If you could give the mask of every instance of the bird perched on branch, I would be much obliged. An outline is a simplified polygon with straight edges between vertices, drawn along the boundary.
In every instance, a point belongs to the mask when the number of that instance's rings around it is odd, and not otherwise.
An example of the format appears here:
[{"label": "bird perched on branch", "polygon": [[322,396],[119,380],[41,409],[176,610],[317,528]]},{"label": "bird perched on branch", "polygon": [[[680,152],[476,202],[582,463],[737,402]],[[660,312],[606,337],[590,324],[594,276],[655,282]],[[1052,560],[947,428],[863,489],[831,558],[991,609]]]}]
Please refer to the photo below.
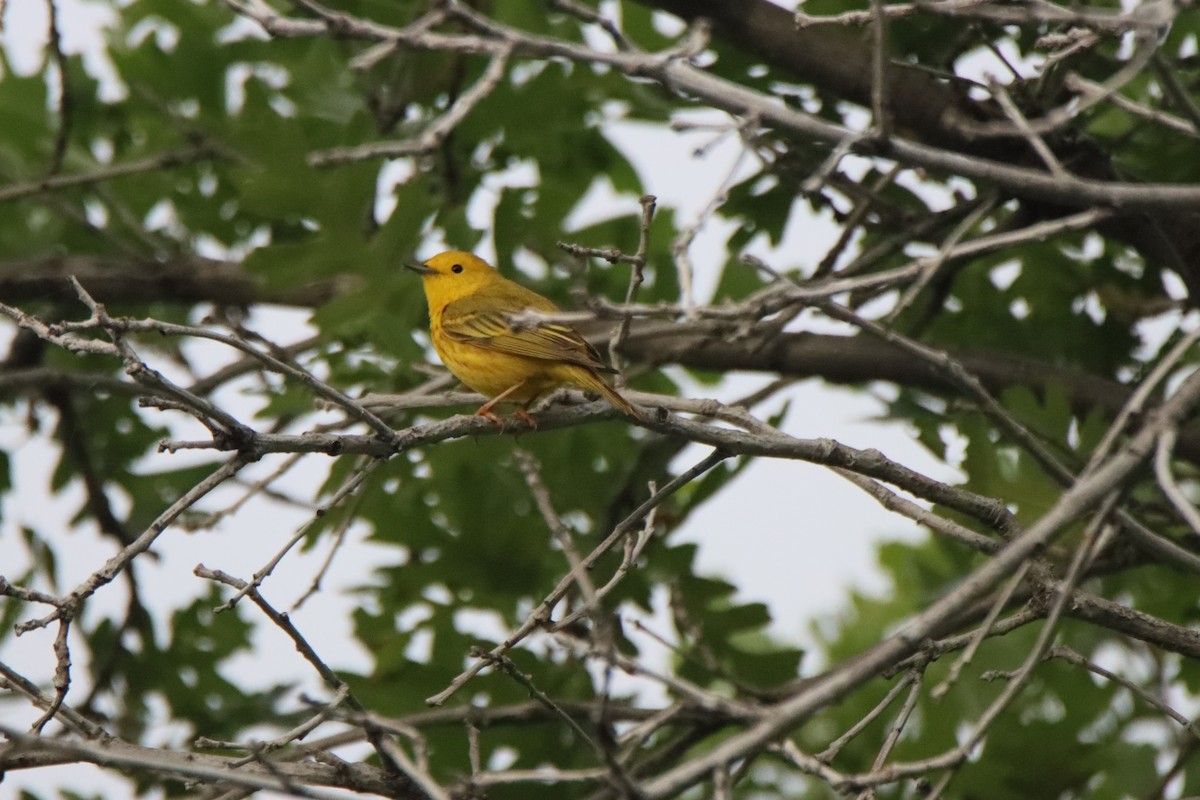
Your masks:
[{"label": "bird perched on branch", "polygon": [[422,275],[431,321],[431,336],[434,347],[446,367],[467,386],[491,398],[475,413],[499,425],[503,424],[492,410],[501,400],[520,403],[516,416],[536,428],[536,421],[527,409],[534,400],[558,387],[574,387],[599,394],[620,411],[637,419],[642,415],[599,375],[616,371],[604,364],[595,349],[571,326],[550,321],[526,327],[514,326],[510,318],[525,311],[553,313],[559,310],[552,301],[508,279],[475,255],[460,250],[437,254],[422,264],[406,266]]}]

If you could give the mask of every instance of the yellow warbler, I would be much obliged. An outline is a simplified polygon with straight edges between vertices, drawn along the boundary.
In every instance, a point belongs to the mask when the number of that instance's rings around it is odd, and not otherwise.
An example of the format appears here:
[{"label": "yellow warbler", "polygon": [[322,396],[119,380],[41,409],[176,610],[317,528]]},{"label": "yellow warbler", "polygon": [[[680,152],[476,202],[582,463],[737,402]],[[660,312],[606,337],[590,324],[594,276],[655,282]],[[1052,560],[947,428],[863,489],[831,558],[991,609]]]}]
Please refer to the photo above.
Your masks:
[{"label": "yellow warbler", "polygon": [[545,323],[529,328],[515,329],[508,318],[527,310],[552,313],[559,310],[552,301],[508,279],[477,256],[464,251],[449,251],[436,255],[420,265],[407,265],[422,276],[431,320],[431,336],[434,347],[446,367],[467,386],[491,398],[475,413],[501,425],[492,409],[499,401],[521,402],[516,416],[536,427],[536,420],[526,411],[530,403],[556,388],[569,386],[598,393],[623,413],[640,418],[639,412],[599,376],[601,372],[613,372],[579,333],[565,324]]}]

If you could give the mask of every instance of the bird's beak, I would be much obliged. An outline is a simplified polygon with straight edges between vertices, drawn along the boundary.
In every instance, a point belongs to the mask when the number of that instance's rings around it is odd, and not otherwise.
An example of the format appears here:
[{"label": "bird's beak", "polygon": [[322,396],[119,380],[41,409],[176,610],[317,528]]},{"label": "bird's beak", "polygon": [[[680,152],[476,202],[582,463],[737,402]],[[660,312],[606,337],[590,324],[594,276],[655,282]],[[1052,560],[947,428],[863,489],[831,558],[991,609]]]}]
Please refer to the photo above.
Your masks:
[{"label": "bird's beak", "polygon": [[424,264],[416,263],[405,263],[404,265],[406,268],[423,275],[427,275],[438,274],[436,270],[431,268]]}]

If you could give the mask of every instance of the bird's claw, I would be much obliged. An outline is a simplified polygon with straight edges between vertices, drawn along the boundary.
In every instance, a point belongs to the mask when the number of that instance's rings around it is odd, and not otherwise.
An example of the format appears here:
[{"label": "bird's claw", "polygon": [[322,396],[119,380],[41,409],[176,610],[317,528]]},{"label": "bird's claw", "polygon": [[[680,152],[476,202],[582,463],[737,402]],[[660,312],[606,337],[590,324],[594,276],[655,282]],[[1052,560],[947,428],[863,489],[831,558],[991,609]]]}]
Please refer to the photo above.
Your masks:
[{"label": "bird's claw", "polygon": [[481,408],[475,412],[475,416],[482,417],[486,419],[498,427],[503,431],[505,427],[503,420],[489,409]]},{"label": "bird's claw", "polygon": [[[507,430],[507,426],[504,419],[487,408],[481,408],[475,412],[475,416],[482,417],[486,419],[495,425],[503,432]],[[535,430],[539,427],[537,420],[533,415],[523,408],[519,408],[514,412],[514,416],[526,425]]]}]

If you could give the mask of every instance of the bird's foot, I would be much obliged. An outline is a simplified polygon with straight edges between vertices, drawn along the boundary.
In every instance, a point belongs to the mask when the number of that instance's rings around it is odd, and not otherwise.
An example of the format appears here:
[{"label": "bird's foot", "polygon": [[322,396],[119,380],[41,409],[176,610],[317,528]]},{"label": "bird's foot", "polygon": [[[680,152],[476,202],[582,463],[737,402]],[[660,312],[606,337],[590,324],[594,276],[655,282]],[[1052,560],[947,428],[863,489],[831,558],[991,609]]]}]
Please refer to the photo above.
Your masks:
[{"label": "bird's foot", "polygon": [[482,417],[486,419],[501,429],[502,432],[505,428],[505,425],[502,419],[496,414],[491,411],[490,408],[484,407],[475,412],[475,416]]},{"label": "bird's foot", "polygon": [[535,430],[538,428],[538,423],[536,418],[524,408],[519,408],[515,410],[514,415],[531,428]]}]

